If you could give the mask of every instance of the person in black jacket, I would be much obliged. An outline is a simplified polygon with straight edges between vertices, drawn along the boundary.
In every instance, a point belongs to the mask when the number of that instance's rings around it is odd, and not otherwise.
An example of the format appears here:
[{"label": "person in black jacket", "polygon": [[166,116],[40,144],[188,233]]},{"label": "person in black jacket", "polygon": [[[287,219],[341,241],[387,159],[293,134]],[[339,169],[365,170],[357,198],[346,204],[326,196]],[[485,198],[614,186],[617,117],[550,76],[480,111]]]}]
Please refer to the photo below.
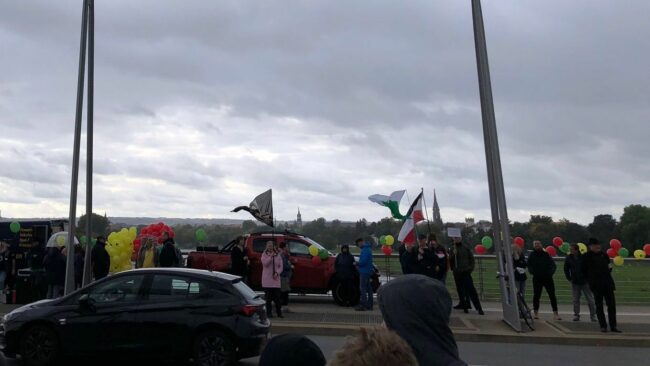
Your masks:
[{"label": "person in black jacket", "polygon": [[561,320],[561,317],[559,316],[553,276],[556,270],[556,266],[552,258],[544,249],[540,241],[536,240],[533,242],[534,250],[529,256],[528,261],[529,272],[533,275],[533,291],[534,289],[533,303],[535,319],[539,319],[538,313],[540,305],[540,300],[542,289],[545,288],[550,300],[555,320]]},{"label": "person in black jacket", "polygon": [[565,276],[572,285],[572,293],[574,312],[574,316],[573,321],[580,321],[580,300],[582,293],[584,296],[587,301],[590,312],[590,317],[592,322],[596,322],[596,310],[593,295],[581,270],[582,258],[579,248],[577,244],[571,244],[570,249],[570,253],[565,257],[564,270]]},{"label": "person in black jacket", "polygon": [[454,244],[450,252],[449,258],[454,277],[459,298],[459,304],[455,308],[462,308],[466,314],[470,307],[470,299],[479,315],[484,315],[480,301],[475,287],[473,282],[472,273],[475,267],[475,259],[471,250],[462,244],[462,238],[458,237],[453,237]]},{"label": "person in black jacket", "polygon": [[351,305],[358,297],[355,290],[358,276],[354,255],[350,254],[348,245],[341,245],[340,252],[336,257],[335,262],[335,272],[336,278],[341,285],[341,298],[344,299],[345,305]]},{"label": "person in black jacket", "polygon": [[418,249],[416,245],[412,244],[403,244],[404,250],[400,257],[400,263],[402,270],[402,274],[414,274],[419,272],[418,265],[417,257],[418,253]]},{"label": "person in black jacket", "polygon": [[105,248],[106,243],[106,239],[102,236],[98,236],[96,239],[96,243],[91,252],[91,260],[93,275],[95,280],[101,279],[107,276],[109,272],[110,266],[110,257],[108,253]]},{"label": "person in black jacket", "polygon": [[159,259],[160,267],[179,267],[180,263],[178,257],[174,241],[172,238],[167,237],[163,244],[163,247],[160,254]]},{"label": "person in black jacket", "polygon": [[438,259],[437,264],[438,268],[435,278],[446,284],[446,280],[448,268],[448,253],[445,247],[439,244],[435,234],[430,234],[428,240],[429,246],[434,253]]},{"label": "person in black jacket", "polygon": [[430,278],[439,279],[438,273],[440,270],[439,261],[438,257],[435,252],[430,245],[430,243],[425,235],[420,235],[418,250],[418,255],[417,259],[418,263],[418,266],[416,274],[422,274]]},{"label": "person in black jacket", "polygon": [[66,269],[66,259],[61,250],[61,248],[53,247],[45,257],[44,264],[46,274],[46,278],[48,285],[47,298],[52,299],[60,297],[63,293],[65,283]]},{"label": "person in black jacket", "polygon": [[245,246],[245,237],[239,237],[237,244],[233,248],[231,252],[231,273],[238,276],[242,277],[242,280],[244,283],[248,283],[249,261],[247,250]]},{"label": "person in black jacket", "polygon": [[605,318],[603,306],[603,299],[605,300],[608,310],[609,325],[612,332],[620,333],[617,327],[615,298],[614,294],[615,286],[611,273],[611,266],[610,259],[606,254],[601,251],[601,247],[599,241],[594,238],[589,238],[589,251],[582,257],[582,272],[588,283],[590,288],[594,295],[596,308],[596,313],[602,332],[607,332],[607,322]]}]

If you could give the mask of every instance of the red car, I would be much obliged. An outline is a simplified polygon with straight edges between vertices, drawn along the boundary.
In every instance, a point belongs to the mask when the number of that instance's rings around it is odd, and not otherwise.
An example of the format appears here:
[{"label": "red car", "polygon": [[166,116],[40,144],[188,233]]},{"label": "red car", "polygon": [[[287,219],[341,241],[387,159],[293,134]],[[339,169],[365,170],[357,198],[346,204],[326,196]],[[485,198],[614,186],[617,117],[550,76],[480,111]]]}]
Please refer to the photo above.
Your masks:
[{"label": "red car", "polygon": [[[291,256],[290,260],[294,267],[291,282],[292,293],[313,293],[324,294],[330,292],[338,305],[356,305],[359,301],[357,280],[357,293],[346,295],[341,290],[341,284],[336,279],[334,266],[335,256],[329,252],[329,258],[316,264],[312,263],[312,257],[309,252],[309,247],[313,245],[320,249],[324,249],[320,244],[305,236],[289,232],[276,233],[266,232],[245,235],[245,245],[250,261],[250,269],[249,286],[255,289],[261,289],[261,276],[262,272],[261,255],[265,248],[268,241],[273,241],[277,244],[284,243],[288,246]],[[222,248],[214,247],[198,247],[196,251],[190,252],[187,261],[187,267],[229,273],[231,266],[231,250],[237,243],[237,238]],[[375,267],[375,274],[372,281],[374,292],[379,286],[379,276],[378,271]]]}]

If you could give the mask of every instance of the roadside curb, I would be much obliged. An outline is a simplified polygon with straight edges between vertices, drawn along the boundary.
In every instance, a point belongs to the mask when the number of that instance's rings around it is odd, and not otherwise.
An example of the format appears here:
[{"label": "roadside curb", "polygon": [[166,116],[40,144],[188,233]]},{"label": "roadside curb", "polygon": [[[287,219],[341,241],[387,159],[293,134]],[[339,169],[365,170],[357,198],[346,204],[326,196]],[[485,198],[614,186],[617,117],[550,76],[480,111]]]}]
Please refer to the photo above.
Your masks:
[{"label": "roadside curb", "polygon": [[[469,342],[507,343],[528,344],[565,345],[607,347],[650,347],[650,337],[646,336],[624,335],[609,335],[577,334],[563,334],[558,331],[558,335],[537,335],[533,332],[523,333],[487,332],[475,330],[460,330],[452,328],[456,341]],[[290,333],[317,336],[353,336],[357,334],[360,326],[356,325],[321,324],[315,323],[303,323],[280,321],[276,321],[272,323],[271,334]]]}]

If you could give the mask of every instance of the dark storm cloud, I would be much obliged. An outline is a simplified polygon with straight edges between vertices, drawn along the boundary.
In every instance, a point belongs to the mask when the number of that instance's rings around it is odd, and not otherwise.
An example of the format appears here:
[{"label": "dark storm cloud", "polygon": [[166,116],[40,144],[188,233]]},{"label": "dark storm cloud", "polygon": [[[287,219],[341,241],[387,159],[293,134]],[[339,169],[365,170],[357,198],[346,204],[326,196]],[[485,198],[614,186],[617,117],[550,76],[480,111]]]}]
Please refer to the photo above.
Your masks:
[{"label": "dark storm cloud", "polygon": [[[435,185],[447,219],[460,220],[466,213],[482,218],[489,216],[485,164],[469,3],[457,1],[370,2],[334,3],[321,1],[267,2],[230,1],[186,2],[149,0],[96,2],[95,162],[97,207],[114,215],[227,216],[227,207],[248,202],[254,194],[273,186],[280,216],[293,216],[299,204],[306,217],[378,218],[386,213],[368,204],[366,196],[406,188],[413,194],[423,186],[428,196]],[[504,174],[512,217],[524,220],[529,213],[545,213],[586,222],[601,211],[619,214],[626,203],[649,203],[648,131],[650,76],[647,70],[650,3],[615,3],[595,1],[497,2],[483,3]],[[44,211],[64,217],[69,183],[81,1],[7,2],[0,13],[0,43],[6,51],[0,59],[0,165],[0,190],[10,195],[33,195],[21,203],[0,198],[17,217]]]}]

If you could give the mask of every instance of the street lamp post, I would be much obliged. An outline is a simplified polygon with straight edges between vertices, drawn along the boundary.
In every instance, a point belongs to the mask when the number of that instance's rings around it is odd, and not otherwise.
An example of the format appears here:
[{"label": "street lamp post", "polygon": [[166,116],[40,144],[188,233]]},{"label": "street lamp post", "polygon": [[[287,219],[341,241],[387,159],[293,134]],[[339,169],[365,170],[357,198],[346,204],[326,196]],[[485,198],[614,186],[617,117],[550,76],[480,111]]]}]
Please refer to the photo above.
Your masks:
[{"label": "street lamp post", "polygon": [[517,331],[522,331],[519,315],[514,277],[512,252],[510,244],[511,240],[510,234],[500,156],[490,77],[484,26],[480,0],[472,0],[473,25],[482,116],[491,209],[493,225],[493,232],[495,251],[499,272],[503,274],[509,274],[508,278],[499,277],[504,321]]}]

